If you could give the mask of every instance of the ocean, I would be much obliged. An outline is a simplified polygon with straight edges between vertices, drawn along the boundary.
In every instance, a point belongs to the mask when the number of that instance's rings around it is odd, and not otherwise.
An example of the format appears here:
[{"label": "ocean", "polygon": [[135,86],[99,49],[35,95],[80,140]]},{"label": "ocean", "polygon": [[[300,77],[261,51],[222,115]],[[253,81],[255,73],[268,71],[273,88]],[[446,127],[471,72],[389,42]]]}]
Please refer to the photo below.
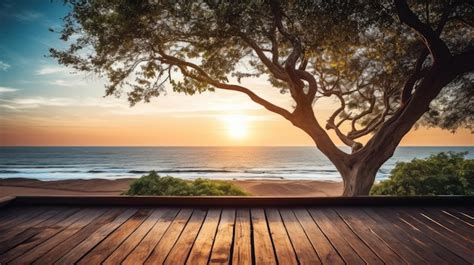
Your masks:
[{"label": "ocean", "polygon": [[[155,170],[161,175],[168,175],[188,179],[201,178],[222,179],[277,179],[341,181],[341,177],[329,160],[314,147],[0,147],[0,178],[31,178],[43,180],[83,179],[100,178],[110,179],[129,178],[137,178],[151,170]],[[409,161],[415,158],[424,158],[434,153],[450,151],[461,152],[468,152],[467,158],[474,158],[474,147],[399,147],[392,158],[383,165],[376,176],[378,180],[386,179],[397,161]]]}]

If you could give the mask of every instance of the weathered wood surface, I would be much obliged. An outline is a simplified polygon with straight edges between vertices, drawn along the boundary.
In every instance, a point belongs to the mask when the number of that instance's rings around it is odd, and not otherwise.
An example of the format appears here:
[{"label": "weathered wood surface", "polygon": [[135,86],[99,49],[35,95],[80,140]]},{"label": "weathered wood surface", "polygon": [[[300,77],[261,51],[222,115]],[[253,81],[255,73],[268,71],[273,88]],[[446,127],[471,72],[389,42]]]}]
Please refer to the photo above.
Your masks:
[{"label": "weathered wood surface", "polygon": [[31,207],[11,205],[0,209],[0,264],[155,264],[347,264],[474,264],[474,223],[472,206],[450,206],[378,207],[362,206],[266,207],[254,208],[250,206],[229,208],[201,207],[172,207],[56,206],[52,205]]}]

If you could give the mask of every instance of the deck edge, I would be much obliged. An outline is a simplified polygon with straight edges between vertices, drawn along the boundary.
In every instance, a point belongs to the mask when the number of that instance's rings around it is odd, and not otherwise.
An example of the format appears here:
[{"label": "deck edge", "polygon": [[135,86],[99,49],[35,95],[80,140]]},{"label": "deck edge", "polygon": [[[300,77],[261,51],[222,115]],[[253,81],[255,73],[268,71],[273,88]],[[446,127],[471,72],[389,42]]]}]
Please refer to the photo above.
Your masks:
[{"label": "deck edge", "polygon": [[414,206],[418,205],[427,206],[439,206],[443,205],[460,206],[470,206],[474,205],[474,196],[409,196],[405,197],[391,196],[372,196],[350,197],[265,197],[211,196],[17,196],[7,202],[16,205],[62,205],[113,206],[164,206],[225,207],[274,207],[307,206]]},{"label": "deck edge", "polygon": [[16,198],[16,196],[3,196],[5,197],[0,197],[0,208],[8,206],[9,204],[13,202]]}]

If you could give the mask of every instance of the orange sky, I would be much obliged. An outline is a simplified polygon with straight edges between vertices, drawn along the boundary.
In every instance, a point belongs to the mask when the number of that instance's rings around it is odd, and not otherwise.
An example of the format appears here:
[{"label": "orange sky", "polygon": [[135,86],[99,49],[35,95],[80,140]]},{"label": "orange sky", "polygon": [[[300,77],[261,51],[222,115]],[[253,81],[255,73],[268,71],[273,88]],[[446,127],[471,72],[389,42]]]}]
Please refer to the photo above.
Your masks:
[{"label": "orange sky", "polygon": [[[8,115],[0,117],[0,144],[18,146],[44,146],[48,145],[83,146],[228,146],[236,145],[253,146],[289,146],[314,145],[307,135],[284,119],[263,109],[249,101],[245,96],[234,92],[218,92],[204,95],[190,96],[169,94],[156,100],[150,104],[140,104],[130,109],[122,99],[108,98],[85,98],[71,101],[57,99],[50,102],[23,102],[23,110],[19,105],[17,110],[9,112]],[[474,136],[467,130],[460,130],[455,134],[438,129],[419,128],[410,132],[402,141],[402,145],[411,146],[454,146],[474,146]],[[329,113],[330,103],[326,101],[318,112],[319,121],[325,121]],[[234,130],[241,132],[235,135]],[[342,144],[336,139],[338,146]],[[280,97],[283,103],[285,97]],[[278,102],[278,95],[274,97]]]},{"label": "orange sky", "polygon": [[[127,120],[120,123],[112,123],[104,125],[98,124],[91,124],[86,127],[78,126],[64,126],[20,125],[9,126],[6,130],[3,126],[0,135],[1,146],[9,145],[18,146],[43,146],[47,145],[60,146],[199,146],[219,146],[242,145],[256,146],[260,145],[267,146],[289,146],[312,145],[311,139],[298,129],[287,122],[270,121],[257,123],[250,125],[250,131],[246,137],[239,139],[232,138],[225,127],[217,122],[206,119],[181,119],[173,121],[165,118],[157,118],[156,124],[144,125],[137,124],[137,121]],[[472,134],[465,130],[453,134],[437,129],[419,129],[408,134],[403,140],[401,145],[410,146],[474,146],[474,140]]]}]

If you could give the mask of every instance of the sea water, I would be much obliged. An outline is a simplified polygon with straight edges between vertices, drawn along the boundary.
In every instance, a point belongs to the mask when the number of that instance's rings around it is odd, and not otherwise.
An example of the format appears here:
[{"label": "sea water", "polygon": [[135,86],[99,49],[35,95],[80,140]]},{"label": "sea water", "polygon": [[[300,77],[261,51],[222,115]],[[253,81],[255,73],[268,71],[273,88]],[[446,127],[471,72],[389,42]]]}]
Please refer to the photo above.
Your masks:
[{"label": "sea water", "polygon": [[[139,177],[154,169],[161,175],[167,175],[189,179],[199,178],[224,179],[280,179],[342,181],[336,169],[326,157],[314,147],[0,147],[0,178],[32,178],[45,180],[81,179],[102,178],[111,179]],[[405,162],[417,158],[424,158],[436,153],[449,151],[462,152],[468,152],[467,158],[474,158],[474,147],[399,147],[392,158],[383,165],[378,172],[377,180],[386,179],[397,162]]]}]

